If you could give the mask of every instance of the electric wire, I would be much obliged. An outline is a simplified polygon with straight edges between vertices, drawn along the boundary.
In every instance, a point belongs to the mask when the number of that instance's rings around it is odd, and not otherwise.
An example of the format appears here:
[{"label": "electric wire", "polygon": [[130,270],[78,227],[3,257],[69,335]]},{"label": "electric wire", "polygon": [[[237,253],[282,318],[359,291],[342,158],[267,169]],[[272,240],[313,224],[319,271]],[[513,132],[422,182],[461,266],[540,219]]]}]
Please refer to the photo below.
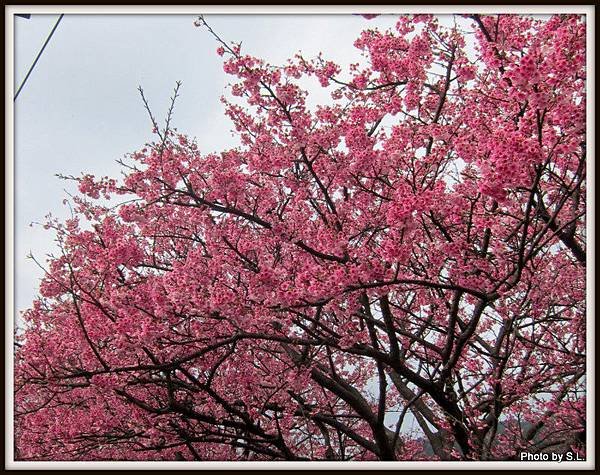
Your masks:
[{"label": "electric wire", "polygon": [[17,91],[14,97],[15,102],[19,94],[23,88],[27,80],[31,74],[34,68],[46,47],[53,35],[64,15],[65,14],[61,14],[45,41],[43,45],[25,77]]}]

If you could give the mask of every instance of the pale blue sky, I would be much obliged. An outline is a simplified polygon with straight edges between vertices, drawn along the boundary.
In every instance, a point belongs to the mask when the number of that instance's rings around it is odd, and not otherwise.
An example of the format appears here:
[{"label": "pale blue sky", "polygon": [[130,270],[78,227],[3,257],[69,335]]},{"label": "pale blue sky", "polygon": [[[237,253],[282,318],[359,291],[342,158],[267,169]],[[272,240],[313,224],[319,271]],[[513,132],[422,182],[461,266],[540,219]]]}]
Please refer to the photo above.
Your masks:
[{"label": "pale blue sky", "polygon": [[[230,122],[223,114],[219,99],[229,79],[222,70],[221,58],[215,54],[217,44],[205,29],[194,27],[194,15],[108,15],[66,14],[15,103],[15,307],[18,312],[29,307],[36,294],[42,272],[25,256],[31,251],[41,262],[54,248],[52,233],[29,223],[42,221],[48,212],[62,219],[70,213],[62,201],[74,186],[55,177],[56,173],[78,175],[83,172],[117,177],[120,168],[114,161],[152,141],[151,127],[136,88],[142,86],[156,116],[163,119],[176,80],[183,81],[173,123],[180,131],[196,137],[204,152],[221,150],[231,144]],[[308,58],[320,53],[345,65],[359,60],[360,56],[352,44],[363,29],[392,27],[397,19],[390,14],[368,21],[356,15],[206,15],[208,22],[223,39],[242,42],[243,51],[275,63],[281,63],[300,50]],[[35,14],[29,19],[15,18],[15,89],[18,87],[58,16]],[[323,94],[317,94],[317,100],[327,99]]]}]

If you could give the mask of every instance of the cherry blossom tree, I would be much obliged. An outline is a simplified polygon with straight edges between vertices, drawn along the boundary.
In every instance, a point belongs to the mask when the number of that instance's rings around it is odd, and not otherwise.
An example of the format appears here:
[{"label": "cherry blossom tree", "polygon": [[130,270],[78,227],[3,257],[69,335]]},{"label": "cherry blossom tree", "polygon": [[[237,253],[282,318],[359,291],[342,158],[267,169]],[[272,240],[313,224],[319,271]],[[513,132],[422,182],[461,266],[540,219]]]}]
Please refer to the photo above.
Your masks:
[{"label": "cherry blossom tree", "polygon": [[[585,455],[586,253],[585,19],[563,14],[541,19],[519,15],[458,15],[448,27],[432,15],[399,16],[394,31],[365,30],[354,44],[365,60],[346,69],[324,58],[295,57],[276,67],[221,39],[201,17],[196,24],[216,40],[226,73],[233,78],[224,106],[240,145],[217,154],[201,153],[203,146],[170,126],[178,85],[164,128],[149,111],[157,139],[123,161],[123,179],[77,177],[80,195],[73,197],[73,217],[64,222],[50,221],[61,251],[48,260],[40,292],[15,335],[15,447],[19,460],[512,460],[522,451],[572,450]],[[309,79],[330,93],[330,102],[313,107],[307,104]]]}]

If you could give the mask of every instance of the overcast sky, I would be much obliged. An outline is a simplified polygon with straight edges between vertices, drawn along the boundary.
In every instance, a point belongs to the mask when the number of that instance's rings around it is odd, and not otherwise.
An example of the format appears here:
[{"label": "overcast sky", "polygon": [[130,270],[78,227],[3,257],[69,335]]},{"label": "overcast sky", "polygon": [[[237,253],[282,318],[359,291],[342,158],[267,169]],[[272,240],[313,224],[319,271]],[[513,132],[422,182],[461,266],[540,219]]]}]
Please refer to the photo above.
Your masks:
[{"label": "overcast sky", "polygon": [[[55,250],[52,233],[30,223],[43,221],[47,212],[64,219],[70,213],[62,201],[67,196],[65,190],[73,191],[73,185],[54,177],[57,173],[77,175],[84,171],[99,175],[118,176],[120,169],[115,161],[136,150],[152,139],[151,126],[136,88],[142,86],[156,116],[163,119],[176,80],[183,81],[172,124],[180,131],[196,137],[203,152],[218,151],[232,144],[229,120],[225,117],[219,100],[229,79],[222,70],[221,58],[215,54],[217,43],[205,29],[194,27],[194,15],[101,15],[71,14],[64,17],[15,103],[15,230],[16,310],[21,311],[29,307],[37,291],[42,272],[26,256],[30,251],[42,262],[46,254]],[[363,29],[375,27],[388,28],[395,24],[395,16],[383,15],[369,21],[354,15],[264,15],[206,15],[207,21],[220,36],[229,41],[242,41],[242,50],[273,63],[281,63],[300,50],[306,57],[313,57],[322,51],[325,57],[345,64],[360,60],[359,52],[351,45]],[[15,18],[15,90],[20,84],[58,16],[35,14],[29,19]]]}]

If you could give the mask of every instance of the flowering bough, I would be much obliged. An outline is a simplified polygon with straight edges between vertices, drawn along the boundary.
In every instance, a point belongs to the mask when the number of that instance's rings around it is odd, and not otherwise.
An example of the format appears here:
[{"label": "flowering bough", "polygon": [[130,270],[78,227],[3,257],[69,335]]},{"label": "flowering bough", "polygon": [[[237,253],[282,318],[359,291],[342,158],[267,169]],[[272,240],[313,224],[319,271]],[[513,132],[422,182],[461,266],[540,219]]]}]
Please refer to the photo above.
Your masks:
[{"label": "flowering bough", "polygon": [[[234,77],[230,100],[222,99],[241,145],[218,154],[202,154],[196,142],[168,127],[160,129],[152,116],[158,140],[132,155],[122,182],[83,175],[72,220],[47,224],[56,229],[61,254],[50,259],[40,292],[16,337],[15,395],[17,459],[30,460],[512,460],[522,451],[571,450],[585,454],[585,281],[586,249],[585,24],[581,16],[557,15],[544,21],[513,15],[457,17],[453,27],[443,26],[435,16],[400,16],[394,31],[366,30],[354,44],[364,53],[365,63],[346,71],[321,57],[309,60],[298,55],[282,66],[272,66],[221,40],[200,17],[197,23],[216,37],[226,73]],[[299,81],[311,78],[331,92],[331,102],[311,109]],[[134,197],[113,208],[105,207],[98,197]]]}]

